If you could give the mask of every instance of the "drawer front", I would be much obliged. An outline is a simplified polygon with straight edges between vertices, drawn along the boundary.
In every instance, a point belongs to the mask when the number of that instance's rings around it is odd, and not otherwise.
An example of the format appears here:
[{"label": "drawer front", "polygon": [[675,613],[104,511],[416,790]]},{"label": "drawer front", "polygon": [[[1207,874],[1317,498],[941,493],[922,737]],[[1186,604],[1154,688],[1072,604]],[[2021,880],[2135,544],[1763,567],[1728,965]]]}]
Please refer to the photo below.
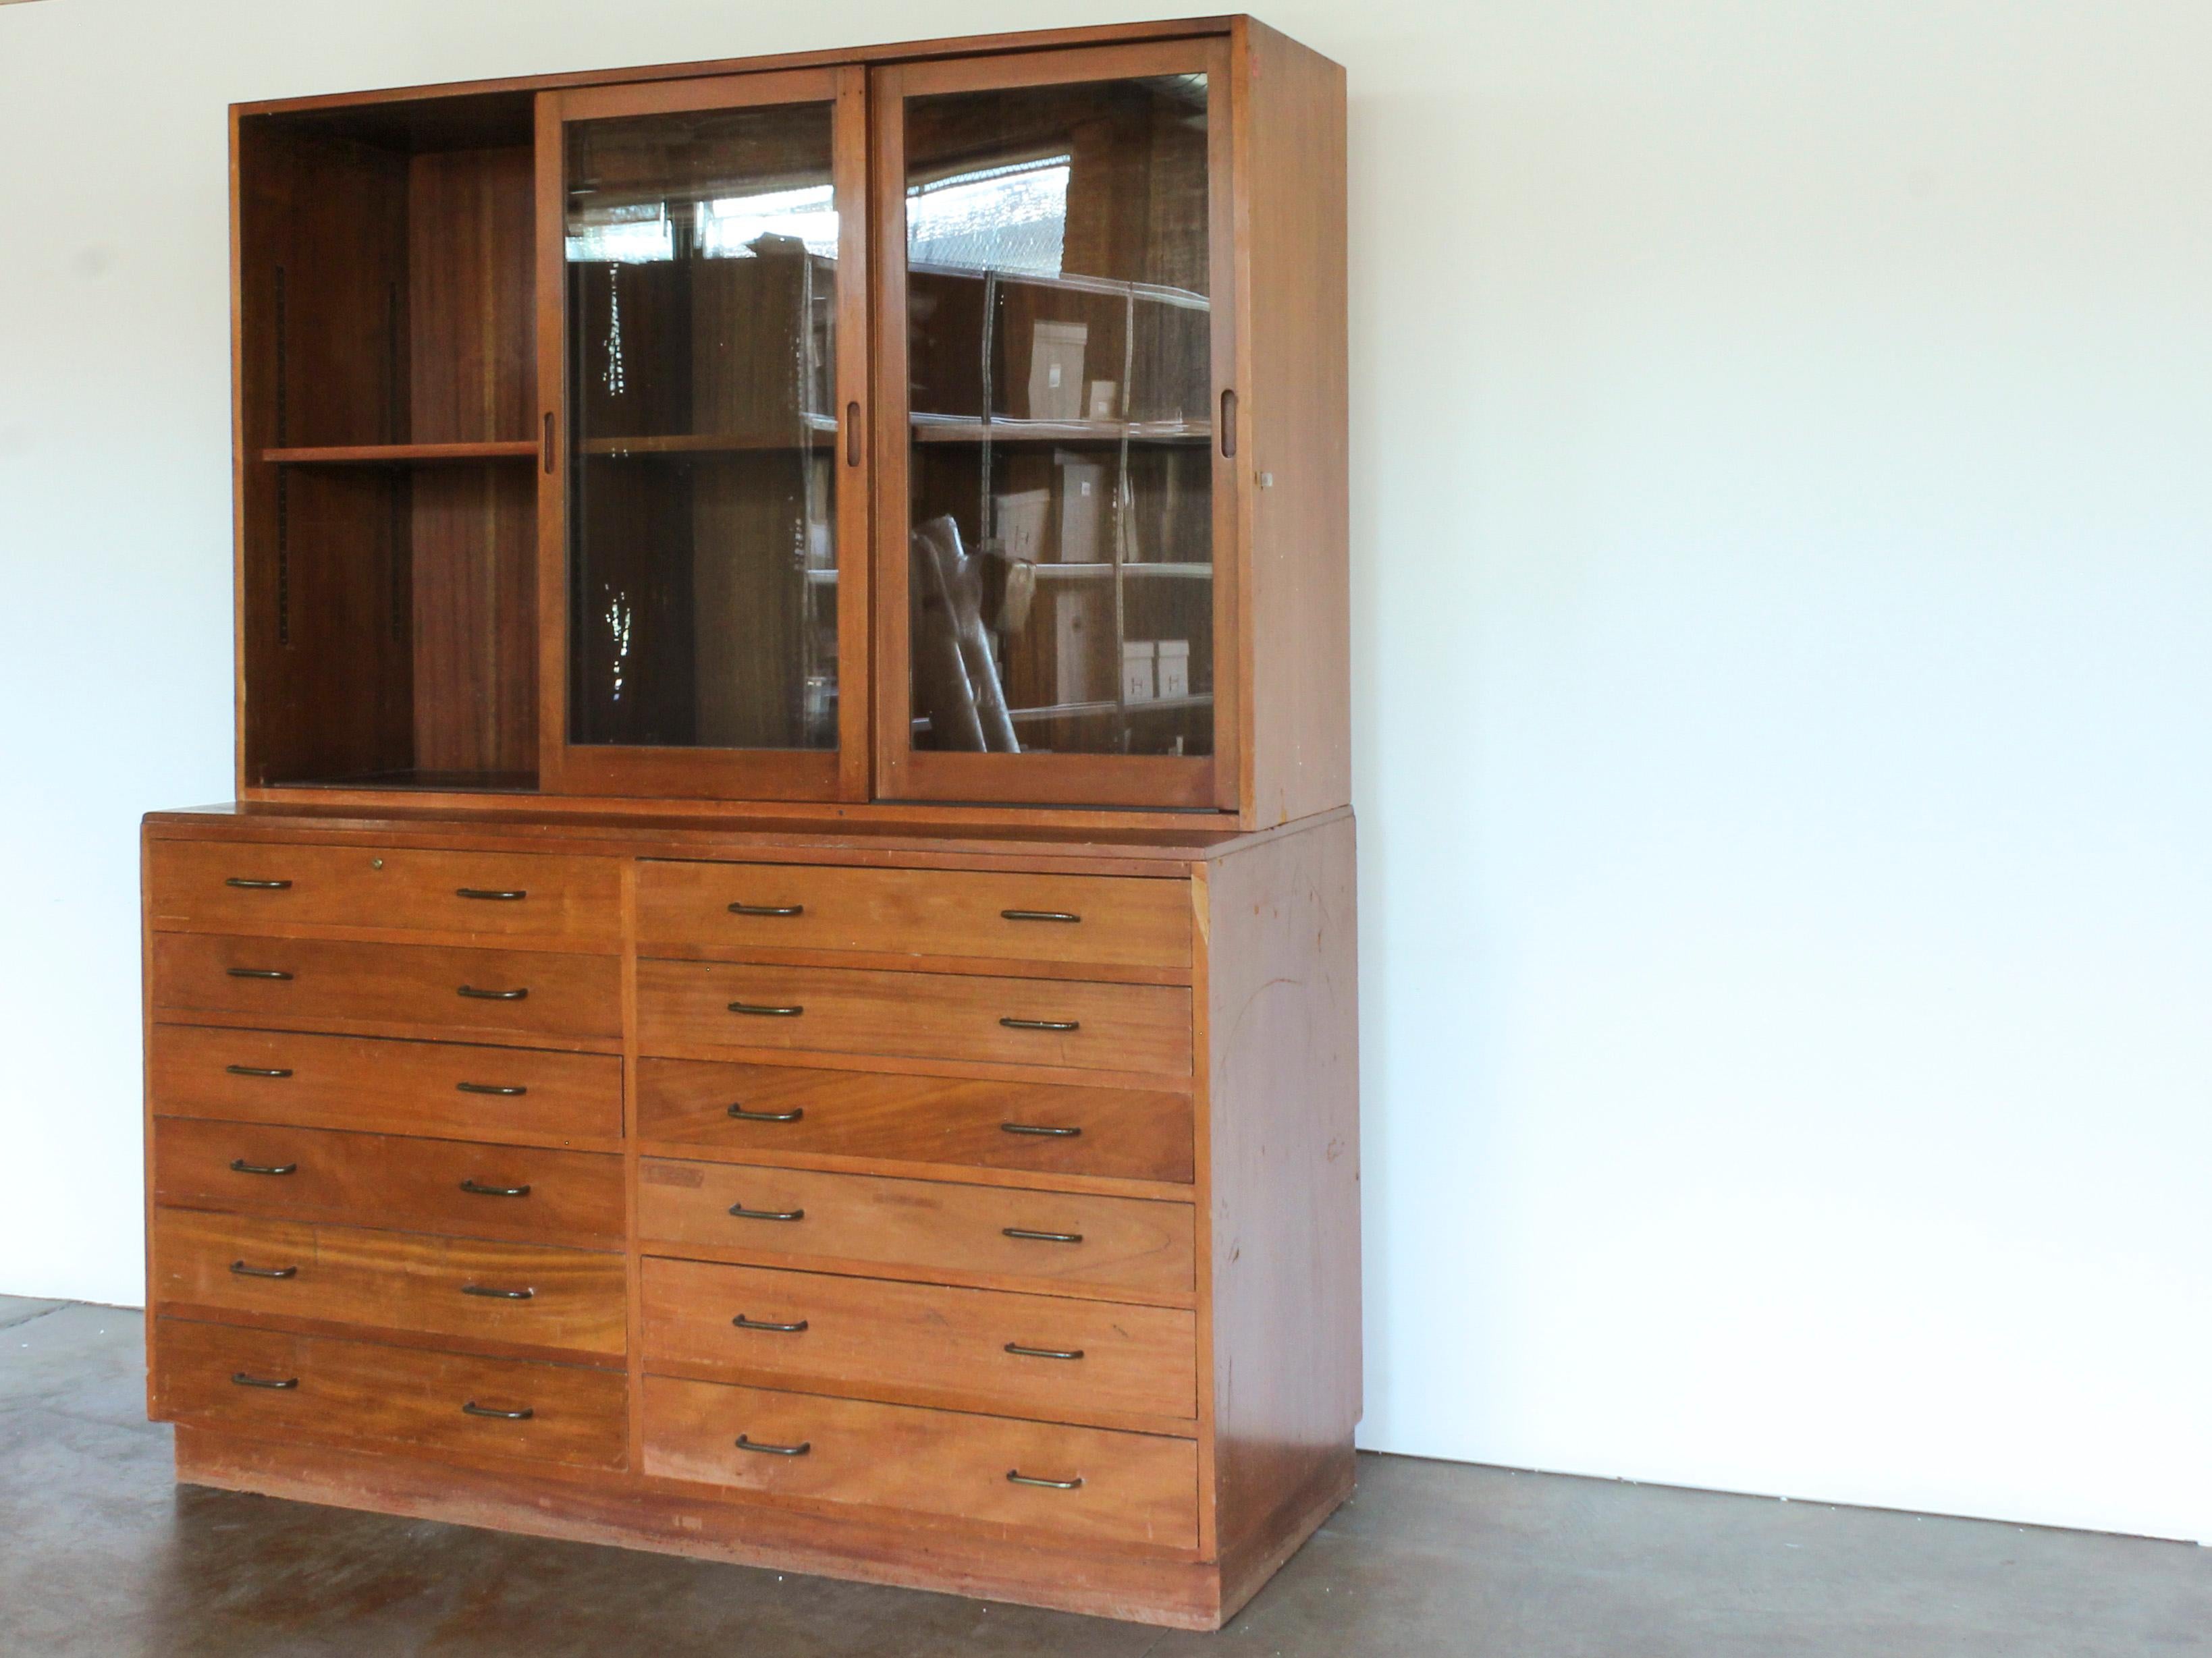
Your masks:
[{"label": "drawer front", "polygon": [[663,1054],[696,1048],[739,1048],[836,1052],[1190,1075],[1193,1044],[1191,992],[1181,987],[917,973],[647,960],[638,963],[639,1032],[646,1051]]},{"label": "drawer front", "polygon": [[1188,1095],[1166,1091],[1069,1086],[703,1061],[646,1060],[639,1068],[639,1134],[643,1140],[769,1154],[794,1151],[1189,1183],[1193,1178],[1192,1106]]},{"label": "drawer front", "polygon": [[1109,1411],[1194,1418],[1196,1411],[1194,1315],[1188,1311],[650,1258],[642,1264],[643,1348],[647,1364],[711,1367],[738,1379],[811,1391],[867,1392],[875,1388],[921,1389],[1053,1419]]},{"label": "drawer front", "polygon": [[226,1015],[289,1022],[338,1021],[346,1024],[433,1029],[477,1038],[613,1040],[620,1035],[619,962],[615,957],[209,934],[162,933],[153,940],[154,1003],[158,1016],[190,1021],[194,1016]]},{"label": "drawer front", "polygon": [[[871,1403],[750,1388],[648,1376],[643,1382],[644,1471],[649,1475],[750,1490],[781,1497],[866,1505],[1165,1548],[1185,1549],[1196,1546],[1197,1447],[1189,1440]],[[1065,1484],[1060,1489],[1018,1483],[1008,1475]],[[752,1445],[782,1448],[790,1454],[742,1448],[740,1436]]]},{"label": "drawer front", "polygon": [[524,1134],[534,1141],[618,1138],[622,1132],[622,1074],[619,1057],[435,1042],[408,1042],[159,1023],[153,1028],[149,1053],[149,1086],[157,1114],[497,1141]]},{"label": "drawer front", "polygon": [[620,860],[599,858],[250,842],[156,841],[150,847],[147,872],[155,926],[250,932],[270,927],[327,926],[461,933],[562,942],[579,949],[616,950],[620,939]]},{"label": "drawer front", "polygon": [[194,1309],[232,1315],[283,1316],[378,1329],[408,1331],[614,1357],[625,1351],[625,1265],[621,1254],[520,1244],[471,1241],[170,1209],[155,1210],[152,1294],[166,1310]]},{"label": "drawer front", "polygon": [[623,1170],[619,1156],[203,1120],[162,1118],[155,1122],[155,1186],[157,1204],[333,1224],[618,1248],[625,1238]]},{"label": "drawer front", "polygon": [[641,865],[638,894],[640,950],[652,954],[685,955],[699,945],[880,952],[1178,969],[1188,969],[1192,957],[1192,895],[1186,880],[760,864],[647,862]]},{"label": "drawer front", "polygon": [[743,1251],[770,1265],[812,1263],[985,1278],[1035,1280],[1048,1291],[1054,1284],[1107,1288],[1139,1301],[1151,1293],[1187,1303],[1194,1291],[1194,1211],[1187,1204],[647,1157],[640,1168],[639,1230],[647,1246],[697,1244]]},{"label": "drawer front", "polygon": [[398,1442],[414,1451],[514,1458],[603,1469],[621,1469],[627,1462],[627,1377],[621,1372],[525,1361],[495,1360],[161,1317],[155,1331],[161,1418],[256,1436]]}]

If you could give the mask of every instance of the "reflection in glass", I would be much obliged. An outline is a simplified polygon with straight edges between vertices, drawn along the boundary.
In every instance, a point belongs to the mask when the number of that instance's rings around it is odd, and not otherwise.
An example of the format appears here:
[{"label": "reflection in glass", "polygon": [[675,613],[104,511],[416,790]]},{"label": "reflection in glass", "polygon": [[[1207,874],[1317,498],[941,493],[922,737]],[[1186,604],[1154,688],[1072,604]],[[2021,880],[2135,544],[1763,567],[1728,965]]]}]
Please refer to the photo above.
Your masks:
[{"label": "reflection in glass", "polygon": [[1212,748],[1212,394],[1206,81],[1198,75],[911,98],[906,118],[914,747],[945,750],[1206,756]]},{"label": "reflection in glass", "polygon": [[566,240],[570,362],[570,739],[577,744],[829,750],[837,744],[835,343],[838,210],[831,184],[831,108],[809,105],[579,122],[568,129]]}]

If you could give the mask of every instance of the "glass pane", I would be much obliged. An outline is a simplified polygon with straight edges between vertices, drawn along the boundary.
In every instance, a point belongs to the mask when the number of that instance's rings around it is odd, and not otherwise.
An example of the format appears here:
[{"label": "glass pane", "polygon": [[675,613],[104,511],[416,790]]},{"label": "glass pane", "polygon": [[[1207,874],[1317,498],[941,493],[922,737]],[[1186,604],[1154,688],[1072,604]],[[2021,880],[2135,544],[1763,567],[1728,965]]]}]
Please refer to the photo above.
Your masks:
[{"label": "glass pane", "polygon": [[576,744],[833,750],[837,743],[835,348],[838,207],[831,184],[831,106],[816,104],[580,122],[568,128],[566,211],[570,398],[570,739]]},{"label": "glass pane", "polygon": [[1204,76],[1188,76],[912,98],[906,106],[914,747],[920,750],[1204,756],[1212,749],[1212,392],[1208,255],[1207,90]]}]

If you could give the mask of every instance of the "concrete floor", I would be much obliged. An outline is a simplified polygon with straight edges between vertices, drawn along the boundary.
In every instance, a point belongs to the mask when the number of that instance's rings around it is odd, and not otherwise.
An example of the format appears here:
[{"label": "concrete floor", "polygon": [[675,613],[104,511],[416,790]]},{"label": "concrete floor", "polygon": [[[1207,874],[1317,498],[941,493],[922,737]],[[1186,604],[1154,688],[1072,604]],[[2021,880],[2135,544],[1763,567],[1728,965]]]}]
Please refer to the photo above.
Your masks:
[{"label": "concrete floor", "polygon": [[805,1658],[1169,1657],[1216,1650],[1227,1658],[2122,1658],[2212,1652],[2212,1549],[2112,1537],[1725,1496],[1389,1457],[1362,1457],[1358,1494],[1221,1636],[1200,1637],[966,1600],[374,1516],[172,1485],[168,1430],[143,1422],[140,1321],[134,1312],[0,1297],[0,1651],[11,1658],[388,1655]]}]

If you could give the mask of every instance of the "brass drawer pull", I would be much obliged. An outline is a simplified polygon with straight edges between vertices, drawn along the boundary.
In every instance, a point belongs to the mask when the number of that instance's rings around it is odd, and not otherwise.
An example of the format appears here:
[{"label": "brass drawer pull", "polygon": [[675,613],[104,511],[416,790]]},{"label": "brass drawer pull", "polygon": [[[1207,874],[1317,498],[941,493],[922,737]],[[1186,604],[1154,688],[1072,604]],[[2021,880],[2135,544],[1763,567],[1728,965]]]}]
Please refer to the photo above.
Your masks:
[{"label": "brass drawer pull", "polygon": [[258,1377],[243,1371],[233,1373],[231,1380],[234,1385],[273,1390],[293,1390],[300,1387],[300,1380],[296,1377],[281,1379]]},{"label": "brass drawer pull", "polygon": [[733,1001],[726,1005],[728,1011],[733,1013],[759,1017],[794,1017],[803,1014],[803,1005],[756,1005],[739,1001]]},{"label": "brass drawer pull", "polygon": [[289,889],[293,884],[289,879],[262,879],[234,877],[227,878],[225,884],[229,888],[260,890],[279,890]]},{"label": "brass drawer pull", "polygon": [[295,1162],[277,1165],[259,1165],[248,1163],[241,1157],[232,1161],[229,1166],[233,1172],[264,1176],[284,1176],[295,1173],[299,1166]]},{"label": "brass drawer pull", "polygon": [[517,1097],[527,1095],[527,1086],[492,1085],[463,1081],[456,1084],[457,1091],[471,1094],[507,1097]]},{"label": "brass drawer pull", "polygon": [[781,1445],[750,1441],[747,1436],[740,1434],[734,1442],[738,1448],[751,1452],[781,1456],[792,1457],[807,1455],[811,1450],[811,1442],[802,1442],[795,1445]]},{"label": "brass drawer pull", "polygon": [[466,1295],[481,1297],[519,1301],[534,1298],[534,1288],[509,1289],[471,1284],[463,1285],[461,1292]]},{"label": "brass drawer pull", "polygon": [[1003,1027],[1014,1029],[1036,1030],[1054,1032],[1073,1032],[1080,1029],[1079,1022],[1024,1019],[1004,1016],[999,1022]]},{"label": "brass drawer pull", "polygon": [[731,902],[726,907],[728,913],[737,915],[752,917],[797,917],[805,913],[804,905],[772,906],[751,905],[740,902]]},{"label": "brass drawer pull", "polygon": [[507,1001],[516,1001],[526,999],[529,993],[527,987],[507,990],[493,990],[483,989],[466,985],[457,987],[457,993],[462,997],[481,999]]},{"label": "brass drawer pull", "polygon": [[481,1184],[472,1178],[468,1178],[459,1183],[459,1190],[471,1194],[489,1195],[507,1198],[518,1198],[528,1196],[532,1187],[528,1184],[502,1187]]},{"label": "brass drawer pull", "polygon": [[804,1320],[790,1322],[757,1321],[743,1315],[738,1315],[731,1321],[737,1328],[777,1333],[803,1333],[808,1329],[810,1321]]},{"label": "brass drawer pull", "polygon": [[796,1222],[804,1218],[805,1212],[803,1208],[781,1212],[750,1210],[740,1203],[731,1206],[727,1212],[735,1218],[783,1222]]},{"label": "brass drawer pull", "polygon": [[779,1113],[765,1113],[748,1110],[740,1103],[733,1102],[727,1108],[727,1114],[731,1119],[746,1121],[776,1123],[793,1122],[803,1119],[805,1112],[803,1108]]},{"label": "brass drawer pull", "polygon": [[1073,924],[1081,922],[1080,915],[1073,913],[1018,909],[1005,909],[1000,912],[1002,918],[1012,921],[1050,922]]},{"label": "brass drawer pull", "polygon": [[290,981],[295,975],[285,970],[232,967],[227,969],[228,977],[275,981]]},{"label": "brass drawer pull", "polygon": [[1052,1350],[1027,1346],[1010,1342],[1005,1345],[1004,1351],[1012,1355],[1066,1361],[1078,1361],[1085,1358],[1084,1350]]},{"label": "brass drawer pull", "polygon": [[1083,1131],[1079,1127],[1060,1127],[1006,1122],[1000,1125],[1002,1131],[1010,1134],[1066,1138],[1079,1137]]},{"label": "brass drawer pull", "polygon": [[1051,1242],[1059,1243],[1079,1244],[1083,1242],[1083,1235],[1032,1230],[1013,1227],[1002,1228],[1003,1235],[1014,1239]]},{"label": "brass drawer pull", "polygon": [[1021,1485],[1037,1488],[1064,1491],[1079,1489],[1085,1483],[1081,1477],[1068,1480],[1058,1480],[1025,1476],[1018,1470],[1010,1470],[1006,1476],[1008,1482]]},{"label": "brass drawer pull", "polygon": [[526,1421],[534,1418],[534,1409],[528,1407],[514,1410],[505,1410],[482,1406],[471,1400],[461,1406],[462,1412],[475,1417],[508,1421]]},{"label": "brass drawer pull", "polygon": [[233,1064],[226,1066],[227,1074],[276,1079],[289,1078],[294,1073],[289,1068],[260,1067]]},{"label": "brass drawer pull", "polygon": [[295,1266],[270,1268],[252,1266],[244,1260],[240,1260],[233,1262],[228,1270],[236,1275],[268,1279],[290,1279],[297,1275],[299,1268]]},{"label": "brass drawer pull", "polygon": [[526,890],[514,890],[464,888],[455,890],[455,896],[467,900],[513,902],[525,900],[528,896]]}]

